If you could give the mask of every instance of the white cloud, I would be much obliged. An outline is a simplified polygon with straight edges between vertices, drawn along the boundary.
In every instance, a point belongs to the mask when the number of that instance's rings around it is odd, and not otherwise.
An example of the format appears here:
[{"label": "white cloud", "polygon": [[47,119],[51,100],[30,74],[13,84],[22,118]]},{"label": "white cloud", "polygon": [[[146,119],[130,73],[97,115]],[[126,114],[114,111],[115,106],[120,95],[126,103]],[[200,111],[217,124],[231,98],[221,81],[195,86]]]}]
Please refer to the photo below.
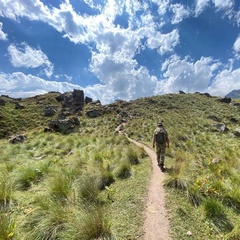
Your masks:
[{"label": "white cloud", "polygon": [[47,7],[39,0],[31,1],[33,0],[17,0],[19,1],[11,0],[0,0],[1,9],[0,12],[0,16],[9,17],[7,18],[15,19],[15,20],[19,17],[26,17],[31,20],[37,20],[45,18],[45,20],[50,17],[49,11]]},{"label": "white cloud", "polygon": [[228,10],[233,7],[234,3],[234,0],[196,0],[195,13],[197,17],[202,11],[203,13],[204,9],[210,5],[210,3],[213,3],[216,9],[219,10]]},{"label": "white cloud", "polygon": [[142,96],[148,96],[152,95],[157,81],[156,77],[150,75],[148,71],[145,67],[139,67],[136,61],[129,58],[119,58],[118,61],[114,61],[111,57],[107,56],[104,54],[97,54],[95,53],[92,59],[91,67],[91,71],[97,76],[106,87],[107,91],[102,93],[102,98],[110,100],[107,95],[111,96],[110,92],[114,93],[116,98],[128,100],[134,99],[138,98]]},{"label": "white cloud", "polygon": [[169,33],[163,34],[162,34],[159,32],[155,32],[155,35],[150,36],[147,41],[147,46],[152,49],[153,49],[157,48],[160,55],[162,55],[168,52],[174,51],[173,50],[179,42],[179,38],[180,40],[178,29],[177,31],[176,29]]},{"label": "white cloud", "polygon": [[209,4],[210,0],[196,0],[196,4],[195,11],[196,16],[198,16]]},{"label": "white cloud", "polygon": [[240,58],[240,35],[239,35],[234,44],[233,47],[234,52],[237,58]]},{"label": "white cloud", "polygon": [[234,4],[234,0],[212,0],[214,4],[217,9],[224,9],[231,8]]},{"label": "white cloud", "polygon": [[29,46],[25,43],[22,43],[20,47],[16,47],[18,46],[12,44],[8,47],[8,51],[10,55],[10,60],[13,66],[15,67],[34,68],[44,66],[44,70],[45,74],[49,77],[52,75],[53,71],[53,64],[49,61],[47,56],[40,50],[34,49]]},{"label": "white cloud", "polygon": [[209,88],[208,91],[213,95],[220,96],[224,96],[228,94],[231,91],[235,89],[240,89],[240,83],[239,79],[240,73],[240,68],[234,70],[230,69],[226,69],[222,71],[217,75],[216,76],[213,83]]},{"label": "white cloud", "polygon": [[181,60],[178,56],[174,55],[168,59],[164,64],[163,62],[162,70],[166,72],[164,72],[164,77],[163,81],[159,81],[155,93],[161,94],[162,93],[178,92],[180,90],[187,92],[194,92],[198,91],[203,92],[207,91],[209,85],[214,75],[214,71],[218,69],[220,65],[220,63],[216,61],[209,57],[201,57],[197,62],[193,62],[187,58]]},{"label": "white cloud", "polygon": [[173,23],[171,24],[176,24],[180,22],[185,18],[189,17],[191,13],[191,11],[183,6],[184,5],[178,4],[172,4],[170,8],[172,11],[174,15],[171,22]]},{"label": "white cloud", "polygon": [[3,25],[1,21],[0,23],[0,40],[5,40],[3,41],[7,40],[7,34],[2,31],[2,30]]},{"label": "white cloud", "polygon": [[78,85],[75,85],[67,82],[63,82],[49,81],[43,79],[29,74],[30,75],[25,75],[24,73],[20,72],[15,72],[11,74],[0,73],[0,95],[2,94],[6,94],[12,97],[28,97],[40,94],[46,93],[52,91],[65,92],[69,91],[73,91],[73,89],[78,89],[82,88]]},{"label": "white cloud", "polygon": [[167,11],[169,7],[169,0],[153,0],[151,1],[158,5],[158,11],[159,15],[164,15]]}]

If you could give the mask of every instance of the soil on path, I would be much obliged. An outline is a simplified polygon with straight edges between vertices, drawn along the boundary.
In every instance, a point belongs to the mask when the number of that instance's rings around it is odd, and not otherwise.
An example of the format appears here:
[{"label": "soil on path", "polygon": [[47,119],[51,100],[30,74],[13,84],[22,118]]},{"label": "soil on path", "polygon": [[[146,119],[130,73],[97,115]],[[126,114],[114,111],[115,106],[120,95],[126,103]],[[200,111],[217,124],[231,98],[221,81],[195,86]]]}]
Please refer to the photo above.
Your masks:
[{"label": "soil on path", "polygon": [[[148,191],[148,195],[146,201],[146,208],[144,226],[143,225],[144,235],[143,240],[171,240],[169,233],[169,221],[166,208],[165,207],[165,192],[163,187],[164,173],[161,172],[159,167],[157,164],[156,155],[155,151],[142,143],[136,141],[130,138],[126,135],[127,138],[136,145],[143,148],[146,153],[148,154],[151,159],[152,163],[152,172],[151,177],[149,183]],[[123,134],[120,129],[121,125],[116,128],[116,132]]]},{"label": "soil on path", "polygon": [[165,192],[163,186],[164,173],[161,172],[157,164],[156,153],[150,148],[143,144],[132,139],[128,138],[130,141],[144,149],[151,159],[152,163],[152,172],[149,184],[149,190],[147,199],[146,204],[146,210],[144,226],[143,225],[144,231],[144,240],[170,240],[171,238],[169,234],[169,222],[167,214],[167,210],[165,208]]}]

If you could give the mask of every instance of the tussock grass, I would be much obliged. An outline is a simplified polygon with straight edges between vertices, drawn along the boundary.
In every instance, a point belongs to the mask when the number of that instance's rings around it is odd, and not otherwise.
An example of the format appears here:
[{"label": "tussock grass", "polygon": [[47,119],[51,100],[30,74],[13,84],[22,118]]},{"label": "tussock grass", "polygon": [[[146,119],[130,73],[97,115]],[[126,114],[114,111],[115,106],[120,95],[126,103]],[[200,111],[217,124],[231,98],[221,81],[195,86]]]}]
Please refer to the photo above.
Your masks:
[{"label": "tussock grass", "polygon": [[1,240],[9,240],[14,239],[15,232],[15,228],[16,228],[14,219],[13,215],[2,209],[0,211],[0,236]]},{"label": "tussock grass", "polygon": [[58,239],[61,233],[64,229],[69,215],[69,209],[61,204],[54,201],[48,198],[39,202],[38,203],[38,207],[31,212],[26,218],[24,224],[25,231],[23,239],[35,240],[39,239]]},{"label": "tussock grass", "polygon": [[0,209],[8,207],[13,199],[13,185],[12,180],[10,176],[10,175],[5,168],[0,168],[1,173],[0,178]]},{"label": "tussock grass", "polygon": [[121,179],[125,179],[131,176],[132,175],[132,171],[131,164],[129,162],[125,161],[121,161],[121,164],[120,162],[117,169],[116,170],[116,174],[115,172],[116,177]]},{"label": "tussock grass", "polygon": [[98,206],[91,206],[90,208],[86,208],[81,211],[77,211],[74,215],[71,221],[67,224],[66,229],[66,230],[63,235],[63,239],[71,239],[75,240],[82,239],[88,240],[95,239],[99,239],[114,240],[115,238],[111,230],[111,224],[110,217],[108,216],[106,211]]}]

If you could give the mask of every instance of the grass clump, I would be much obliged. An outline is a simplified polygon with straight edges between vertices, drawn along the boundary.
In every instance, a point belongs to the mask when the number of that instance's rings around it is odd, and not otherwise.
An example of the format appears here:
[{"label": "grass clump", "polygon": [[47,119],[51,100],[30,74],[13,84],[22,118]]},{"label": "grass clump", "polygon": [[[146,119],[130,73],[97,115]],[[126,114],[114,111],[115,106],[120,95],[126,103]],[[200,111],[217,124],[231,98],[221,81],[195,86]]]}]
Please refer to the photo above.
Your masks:
[{"label": "grass clump", "polygon": [[2,172],[0,176],[0,209],[8,207],[10,203],[13,198],[13,184],[10,175],[6,171],[2,170]]},{"label": "grass clump", "polygon": [[65,225],[67,221],[69,213],[69,209],[61,204],[51,200],[51,199],[41,196],[43,199],[38,198],[38,202],[37,203],[38,207],[32,212],[28,215],[24,223],[25,234],[24,239],[33,240],[41,240],[39,239],[48,240],[59,239],[61,232],[65,229]]},{"label": "grass clump", "polygon": [[99,180],[95,175],[85,174],[78,180],[76,186],[77,196],[79,196],[79,200],[85,202],[83,203],[91,204],[95,204],[98,202],[99,198],[99,191],[100,193],[99,186]]},{"label": "grass clump", "polygon": [[31,186],[33,183],[37,183],[42,177],[43,176],[42,171],[34,166],[22,166],[24,167],[20,167],[17,174],[15,183],[17,188],[21,190],[26,190],[31,187]]},{"label": "grass clump", "polygon": [[67,228],[63,236],[64,239],[71,239],[75,240],[82,239],[86,240],[99,239],[114,240],[115,238],[111,230],[111,222],[109,217],[106,211],[100,207],[98,206],[93,206],[85,208],[81,211],[77,211],[74,215],[72,221],[67,224]]},{"label": "grass clump", "polygon": [[122,161],[118,166],[117,170],[116,171],[116,177],[121,179],[125,179],[131,176],[132,174],[132,170],[131,165],[130,163],[126,161]]},{"label": "grass clump", "polygon": [[15,232],[16,226],[14,219],[12,214],[2,209],[0,211],[0,239],[3,240],[9,240],[14,239]]}]

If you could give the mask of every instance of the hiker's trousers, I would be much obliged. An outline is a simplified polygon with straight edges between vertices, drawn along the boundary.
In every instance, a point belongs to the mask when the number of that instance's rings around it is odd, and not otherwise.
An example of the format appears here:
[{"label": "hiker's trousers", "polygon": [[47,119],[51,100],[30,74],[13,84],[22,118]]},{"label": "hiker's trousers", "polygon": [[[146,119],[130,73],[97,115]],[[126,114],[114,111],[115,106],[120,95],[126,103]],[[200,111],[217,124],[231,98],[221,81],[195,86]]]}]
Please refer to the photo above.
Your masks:
[{"label": "hiker's trousers", "polygon": [[157,161],[159,165],[164,165],[165,156],[166,148],[166,144],[162,145],[158,144],[157,143],[156,148]]}]

